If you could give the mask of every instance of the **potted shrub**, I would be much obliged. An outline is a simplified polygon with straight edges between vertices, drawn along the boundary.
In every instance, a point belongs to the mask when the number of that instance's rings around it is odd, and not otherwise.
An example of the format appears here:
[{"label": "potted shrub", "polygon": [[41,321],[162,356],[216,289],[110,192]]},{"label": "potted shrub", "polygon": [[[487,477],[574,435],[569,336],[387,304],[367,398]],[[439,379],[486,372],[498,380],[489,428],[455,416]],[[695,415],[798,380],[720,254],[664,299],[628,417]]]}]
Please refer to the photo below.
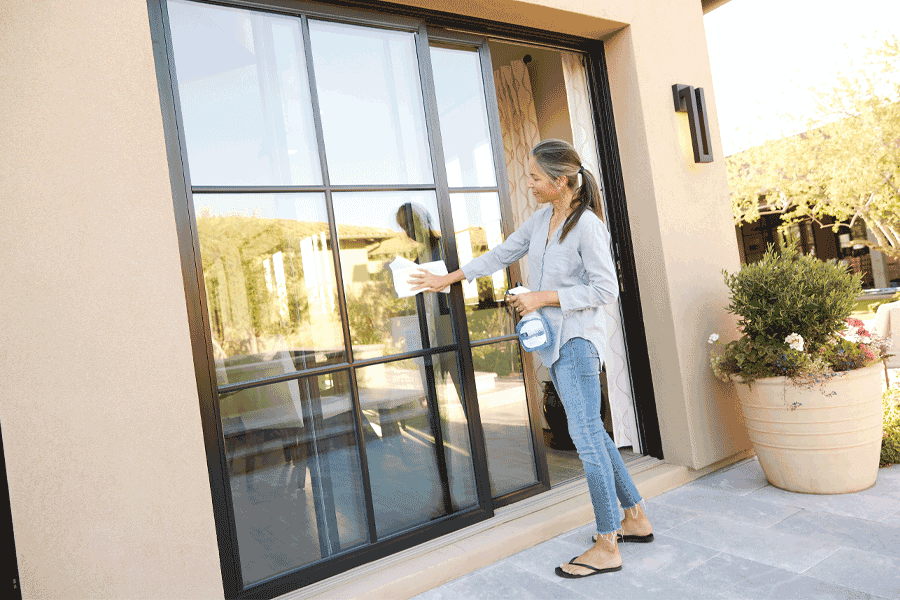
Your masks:
[{"label": "potted shrub", "polygon": [[717,346],[710,359],[714,373],[721,379],[735,383],[745,424],[767,479],[777,487],[796,492],[831,494],[857,491],[872,486],[877,476],[882,436],[881,360],[886,356],[886,343],[871,336],[859,320],[848,319],[855,299],[861,291],[860,276],[851,275],[844,266],[803,255],[791,247],[778,254],[771,246],[759,262],[745,265],[736,274],[723,273],[731,294],[728,311],[739,317],[740,338],[723,346],[714,333],[709,341]]}]

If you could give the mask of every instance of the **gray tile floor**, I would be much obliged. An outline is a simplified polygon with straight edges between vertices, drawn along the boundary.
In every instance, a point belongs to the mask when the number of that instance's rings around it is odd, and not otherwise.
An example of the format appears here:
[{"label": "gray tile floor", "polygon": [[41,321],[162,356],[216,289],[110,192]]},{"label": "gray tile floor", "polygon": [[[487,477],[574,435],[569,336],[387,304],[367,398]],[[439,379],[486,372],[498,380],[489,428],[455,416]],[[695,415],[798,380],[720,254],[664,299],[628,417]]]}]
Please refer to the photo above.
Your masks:
[{"label": "gray tile floor", "polygon": [[620,544],[624,565],[623,571],[576,580],[556,578],[553,567],[581,553],[589,544],[594,525],[586,525],[420,595],[415,600],[513,599],[635,599],[693,600],[716,599],[900,599],[900,464],[880,470],[876,486],[858,493],[835,496],[822,496],[790,493],[769,486],[755,457],[714,473],[652,499],[645,504],[657,538],[651,544]]}]

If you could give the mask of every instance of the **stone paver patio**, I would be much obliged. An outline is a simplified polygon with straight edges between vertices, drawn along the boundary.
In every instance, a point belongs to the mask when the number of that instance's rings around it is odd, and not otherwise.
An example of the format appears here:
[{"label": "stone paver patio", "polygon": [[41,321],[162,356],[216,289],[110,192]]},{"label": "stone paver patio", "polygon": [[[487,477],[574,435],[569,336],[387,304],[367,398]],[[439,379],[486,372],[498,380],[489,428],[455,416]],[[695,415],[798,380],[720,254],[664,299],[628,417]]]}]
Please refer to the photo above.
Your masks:
[{"label": "stone paver patio", "polygon": [[744,599],[900,599],[900,464],[880,470],[874,487],[854,494],[823,496],[785,492],[768,484],[755,457],[716,472],[647,501],[647,513],[654,525],[655,541],[649,544],[622,544],[623,571],[576,580],[557,578],[553,567],[581,553],[589,544],[594,525],[589,524],[414,597],[419,600],[501,599],[661,599],[665,600]]}]

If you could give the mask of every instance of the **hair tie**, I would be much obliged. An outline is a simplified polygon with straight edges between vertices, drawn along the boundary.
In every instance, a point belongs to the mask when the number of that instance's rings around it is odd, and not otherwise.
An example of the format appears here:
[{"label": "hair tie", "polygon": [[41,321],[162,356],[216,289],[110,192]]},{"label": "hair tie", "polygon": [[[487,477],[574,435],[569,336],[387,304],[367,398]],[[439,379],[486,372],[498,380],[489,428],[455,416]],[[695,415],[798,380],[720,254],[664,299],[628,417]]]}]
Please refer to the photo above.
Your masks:
[{"label": "hair tie", "polygon": [[582,174],[584,170],[584,166],[582,165],[581,165],[578,171],[578,174]]}]

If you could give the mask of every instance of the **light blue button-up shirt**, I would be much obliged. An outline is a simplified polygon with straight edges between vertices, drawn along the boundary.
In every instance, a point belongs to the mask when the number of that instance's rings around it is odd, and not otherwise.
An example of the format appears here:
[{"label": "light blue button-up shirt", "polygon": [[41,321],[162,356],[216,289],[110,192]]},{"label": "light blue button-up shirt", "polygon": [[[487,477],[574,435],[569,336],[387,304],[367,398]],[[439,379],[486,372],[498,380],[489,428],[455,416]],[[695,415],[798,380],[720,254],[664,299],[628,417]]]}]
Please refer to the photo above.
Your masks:
[{"label": "light blue button-up shirt", "polygon": [[618,298],[619,286],[610,250],[610,236],[604,223],[591,211],[585,211],[564,240],[559,242],[563,226],[557,227],[551,239],[547,242],[552,206],[547,206],[534,212],[530,218],[505,241],[488,252],[463,266],[462,271],[468,281],[499,271],[525,255],[529,255],[529,277],[528,288],[533,291],[557,290],[561,307],[544,307],[539,310],[552,328],[554,338],[552,346],[538,352],[544,365],[552,366],[559,357],[559,349],[572,338],[581,337],[593,343],[602,361],[605,360],[606,334],[606,315],[601,306],[614,302]]}]

